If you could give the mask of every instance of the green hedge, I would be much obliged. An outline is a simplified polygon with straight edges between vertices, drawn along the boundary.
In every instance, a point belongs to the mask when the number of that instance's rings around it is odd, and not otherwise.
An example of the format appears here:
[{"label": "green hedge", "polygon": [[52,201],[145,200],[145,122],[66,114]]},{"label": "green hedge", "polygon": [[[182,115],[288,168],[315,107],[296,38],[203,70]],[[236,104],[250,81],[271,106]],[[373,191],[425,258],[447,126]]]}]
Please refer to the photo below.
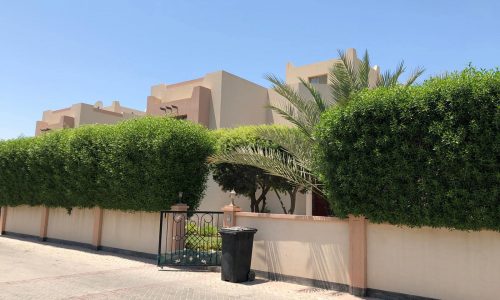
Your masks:
[{"label": "green hedge", "polygon": [[249,125],[233,128],[224,128],[213,131],[212,134],[216,140],[216,152],[224,152],[231,151],[239,147],[250,147],[255,146],[268,148],[279,149],[279,145],[263,138],[259,134],[259,129],[275,128],[276,129],[291,130],[283,126],[275,125]]},{"label": "green hedge", "polygon": [[114,125],[94,125],[57,131],[33,138],[23,138],[0,142],[0,205],[36,205],[43,204],[56,207],[87,207],[100,206],[104,208],[125,210],[154,211],[169,209],[172,204],[178,202],[178,192],[183,191],[183,201],[194,209],[198,206],[205,189],[208,172],[207,157],[213,153],[214,141],[205,128],[195,124],[170,118],[158,118],[146,117],[127,121]]},{"label": "green hedge", "polygon": [[318,140],[316,165],[335,214],[342,216],[349,214],[364,215],[374,222],[385,222],[413,226],[445,227],[466,230],[492,229],[500,231],[500,199],[499,195],[500,177],[500,71],[479,71],[469,68],[464,71],[441,78],[434,78],[417,87],[403,88],[377,89],[363,92],[344,108],[335,108],[324,114],[315,134]]}]

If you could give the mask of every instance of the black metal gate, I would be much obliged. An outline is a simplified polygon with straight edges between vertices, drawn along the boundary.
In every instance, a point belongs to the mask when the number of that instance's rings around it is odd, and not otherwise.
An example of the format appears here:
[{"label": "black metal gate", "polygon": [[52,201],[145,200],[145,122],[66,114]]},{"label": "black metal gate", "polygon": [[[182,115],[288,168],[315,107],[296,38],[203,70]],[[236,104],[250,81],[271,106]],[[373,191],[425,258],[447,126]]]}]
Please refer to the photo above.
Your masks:
[{"label": "black metal gate", "polygon": [[161,211],[160,216],[160,224],[158,248],[158,266],[220,266],[222,241],[219,232],[223,222],[223,212],[201,211]]}]

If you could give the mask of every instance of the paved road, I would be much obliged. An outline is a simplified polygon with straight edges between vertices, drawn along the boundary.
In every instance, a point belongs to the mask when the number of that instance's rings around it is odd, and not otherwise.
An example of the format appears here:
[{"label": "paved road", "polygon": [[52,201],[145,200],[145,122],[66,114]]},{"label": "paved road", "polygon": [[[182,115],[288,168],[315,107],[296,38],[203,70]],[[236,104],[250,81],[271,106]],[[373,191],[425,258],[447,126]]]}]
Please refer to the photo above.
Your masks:
[{"label": "paved road", "polygon": [[260,299],[360,299],[348,294],[279,282],[272,282],[259,279],[249,284],[234,284],[221,281],[219,273],[200,271],[179,270],[166,268],[161,272],[152,261],[77,248],[29,241],[4,237],[0,237],[0,299]]}]

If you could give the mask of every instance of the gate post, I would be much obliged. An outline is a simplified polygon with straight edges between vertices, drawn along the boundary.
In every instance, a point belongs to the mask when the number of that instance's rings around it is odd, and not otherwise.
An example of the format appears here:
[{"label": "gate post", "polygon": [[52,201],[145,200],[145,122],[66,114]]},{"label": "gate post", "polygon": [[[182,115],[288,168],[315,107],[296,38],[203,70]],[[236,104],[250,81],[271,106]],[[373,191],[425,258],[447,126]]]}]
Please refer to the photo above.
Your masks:
[{"label": "gate post", "polygon": [[41,208],[42,210],[41,215],[40,228],[40,232],[39,237],[41,241],[46,241],[47,239],[48,220],[49,218],[49,208],[46,206],[42,206]]},{"label": "gate post", "polygon": [[351,279],[350,290],[351,294],[362,297],[365,296],[367,285],[367,241],[366,230],[367,222],[366,218],[362,216],[358,217],[349,214],[348,225],[349,223],[349,271]]},{"label": "gate post", "polygon": [[185,235],[187,216],[187,211],[189,207],[187,204],[179,203],[172,206],[170,210],[175,212],[173,213],[167,213],[167,233],[166,235],[167,253],[170,252],[170,253],[184,249],[185,243]]},{"label": "gate post", "polygon": [[0,235],[6,234],[5,233],[6,226],[7,210],[7,206],[2,206],[0,209]]},{"label": "gate post", "polygon": [[236,226],[236,213],[241,211],[241,208],[235,205],[231,204],[230,204],[223,207],[222,210],[224,212],[223,217],[223,227],[231,227]]},{"label": "gate post", "polygon": [[93,233],[92,246],[93,246],[95,250],[100,250],[101,246],[102,233],[103,213],[103,209],[100,207],[96,206],[95,208],[94,206],[94,216]]}]

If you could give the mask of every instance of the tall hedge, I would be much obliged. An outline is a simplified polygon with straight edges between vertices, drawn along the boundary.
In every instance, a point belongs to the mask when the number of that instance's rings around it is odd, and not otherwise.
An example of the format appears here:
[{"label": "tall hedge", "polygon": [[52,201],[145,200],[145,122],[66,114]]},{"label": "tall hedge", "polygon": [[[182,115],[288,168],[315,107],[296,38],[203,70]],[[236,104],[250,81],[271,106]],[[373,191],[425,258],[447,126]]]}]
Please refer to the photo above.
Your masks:
[{"label": "tall hedge", "polygon": [[466,230],[492,229],[500,231],[500,199],[499,195],[500,177],[500,70],[482,71],[469,68],[443,78],[434,78],[417,87],[403,88],[376,89],[361,93],[347,107],[337,107],[324,114],[315,134],[318,140],[316,165],[335,213],[341,216],[349,214],[364,215],[374,222],[385,222],[402,225],[444,227]]},{"label": "tall hedge", "polygon": [[171,118],[158,118],[147,117],[125,121],[116,125],[94,125],[52,132],[39,137],[4,141],[0,142],[0,205],[40,205],[67,207],[88,207],[99,206],[110,209],[156,211],[168,208],[178,201],[178,193],[183,191],[183,201],[194,209],[198,206],[205,189],[208,172],[207,157],[214,152],[214,142],[207,129],[192,123]]}]

